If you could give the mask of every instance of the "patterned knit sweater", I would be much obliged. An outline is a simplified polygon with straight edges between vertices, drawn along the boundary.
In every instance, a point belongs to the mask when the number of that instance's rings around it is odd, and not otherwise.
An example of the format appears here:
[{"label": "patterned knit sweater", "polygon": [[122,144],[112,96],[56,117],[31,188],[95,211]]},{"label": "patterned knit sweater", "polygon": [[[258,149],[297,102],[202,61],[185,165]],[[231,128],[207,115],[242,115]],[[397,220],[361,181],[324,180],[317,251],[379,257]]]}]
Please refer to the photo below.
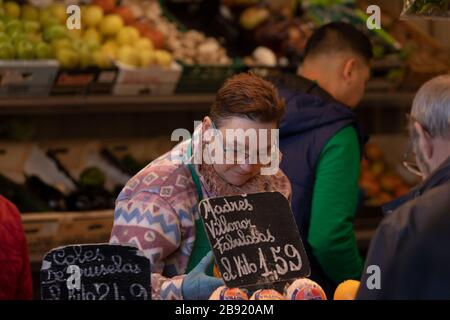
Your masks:
[{"label": "patterned knit sweater", "polygon": [[[192,142],[188,140],[178,145],[172,150],[152,162],[129,181],[118,197],[115,210],[113,226],[110,243],[115,244],[132,244],[139,248],[151,261],[152,298],[156,300],[183,299],[182,292],[182,283],[195,240],[195,219],[199,218],[197,205],[199,201],[194,183],[187,165],[182,163],[178,164],[171,160],[171,152],[186,154],[187,146]],[[277,190],[290,199],[291,189],[288,179],[279,169],[276,175],[265,176],[270,187],[262,190],[253,190],[253,192],[272,191]],[[196,167],[201,182],[204,196],[221,196],[213,194],[208,190],[205,178],[201,175]]]}]

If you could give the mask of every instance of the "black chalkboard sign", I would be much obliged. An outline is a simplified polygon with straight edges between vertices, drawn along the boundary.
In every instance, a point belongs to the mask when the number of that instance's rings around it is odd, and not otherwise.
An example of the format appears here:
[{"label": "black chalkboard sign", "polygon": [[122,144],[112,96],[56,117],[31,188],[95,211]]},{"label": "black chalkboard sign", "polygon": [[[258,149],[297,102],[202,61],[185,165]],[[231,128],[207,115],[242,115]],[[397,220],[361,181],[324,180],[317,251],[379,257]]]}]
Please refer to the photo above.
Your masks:
[{"label": "black chalkboard sign", "polygon": [[135,247],[129,246],[102,244],[88,244],[86,245],[73,245],[56,248],[49,252],[43,260],[41,271],[41,299],[46,300],[151,300],[151,278],[150,261]]},{"label": "black chalkboard sign", "polygon": [[310,272],[309,262],[301,240],[300,235],[287,199],[280,192],[266,192],[237,196],[211,198],[202,200],[199,205],[201,216],[221,275],[228,287],[258,286],[308,276]]}]

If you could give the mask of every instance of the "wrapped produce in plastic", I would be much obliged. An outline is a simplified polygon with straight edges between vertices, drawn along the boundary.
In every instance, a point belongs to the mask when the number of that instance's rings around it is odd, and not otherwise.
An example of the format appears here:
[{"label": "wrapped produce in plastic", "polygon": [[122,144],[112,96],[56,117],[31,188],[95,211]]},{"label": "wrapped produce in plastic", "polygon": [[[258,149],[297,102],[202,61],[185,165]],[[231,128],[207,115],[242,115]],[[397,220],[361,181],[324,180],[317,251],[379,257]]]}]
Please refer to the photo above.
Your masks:
[{"label": "wrapped produce in plastic", "polygon": [[450,19],[450,0],[404,0],[404,4],[402,13],[400,18],[415,18],[438,19]]}]

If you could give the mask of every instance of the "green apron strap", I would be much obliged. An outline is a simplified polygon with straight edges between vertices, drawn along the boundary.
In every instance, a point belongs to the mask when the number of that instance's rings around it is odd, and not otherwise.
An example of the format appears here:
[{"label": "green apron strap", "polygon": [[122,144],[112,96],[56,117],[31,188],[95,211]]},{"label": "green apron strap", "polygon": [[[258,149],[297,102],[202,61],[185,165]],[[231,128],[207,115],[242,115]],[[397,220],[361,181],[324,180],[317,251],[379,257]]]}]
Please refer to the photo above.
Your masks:
[{"label": "green apron strap", "polygon": [[[193,249],[190,256],[187,268],[186,273],[188,273],[195,268],[204,256],[210,251],[211,251],[211,247],[207,236],[203,222],[200,216],[195,220],[195,224],[196,236]],[[188,167],[195,185],[199,200],[199,203],[203,198],[203,194],[200,181],[198,176],[195,171],[194,166],[189,162]],[[213,274],[213,269],[214,265],[212,263],[208,268],[206,272],[207,275],[212,276]],[[189,160],[192,156],[192,142],[187,149]]]}]

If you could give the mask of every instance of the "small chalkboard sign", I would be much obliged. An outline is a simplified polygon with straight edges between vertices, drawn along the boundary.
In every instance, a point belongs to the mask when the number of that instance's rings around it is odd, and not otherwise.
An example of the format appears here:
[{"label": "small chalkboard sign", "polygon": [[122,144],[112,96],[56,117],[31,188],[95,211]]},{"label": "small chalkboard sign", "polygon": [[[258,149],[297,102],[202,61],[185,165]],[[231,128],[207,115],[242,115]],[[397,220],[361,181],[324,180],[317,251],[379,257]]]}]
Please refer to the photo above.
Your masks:
[{"label": "small chalkboard sign", "polygon": [[46,300],[151,300],[151,278],[150,262],[141,251],[134,247],[126,245],[92,244],[85,245],[73,245],[56,248],[49,252],[43,260],[41,271],[41,299]]},{"label": "small chalkboard sign", "polygon": [[299,232],[287,199],[280,192],[266,192],[262,193],[204,199],[198,204],[207,235],[214,253],[215,259],[223,279],[228,287],[260,286],[272,283],[288,281],[300,277],[308,276],[310,272],[309,262],[301,240]]}]

